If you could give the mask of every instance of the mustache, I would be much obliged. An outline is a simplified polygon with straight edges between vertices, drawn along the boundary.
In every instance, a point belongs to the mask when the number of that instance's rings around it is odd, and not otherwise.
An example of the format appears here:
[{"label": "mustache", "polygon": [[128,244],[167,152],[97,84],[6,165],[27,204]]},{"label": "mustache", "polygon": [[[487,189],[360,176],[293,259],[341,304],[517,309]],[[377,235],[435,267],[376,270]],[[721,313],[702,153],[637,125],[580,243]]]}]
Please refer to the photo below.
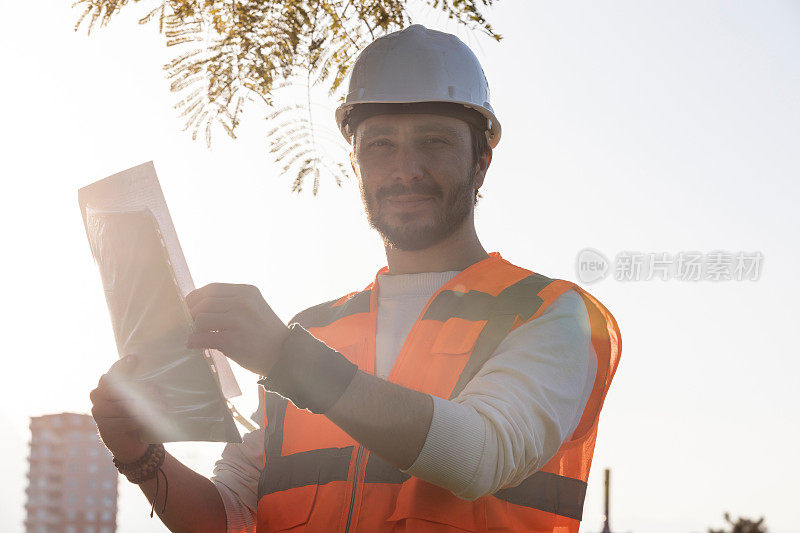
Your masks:
[{"label": "mustache", "polygon": [[421,183],[412,187],[408,187],[398,183],[393,185],[379,189],[376,193],[376,199],[379,200],[391,196],[406,195],[415,194],[428,196],[439,197],[442,189],[435,184],[425,184]]}]

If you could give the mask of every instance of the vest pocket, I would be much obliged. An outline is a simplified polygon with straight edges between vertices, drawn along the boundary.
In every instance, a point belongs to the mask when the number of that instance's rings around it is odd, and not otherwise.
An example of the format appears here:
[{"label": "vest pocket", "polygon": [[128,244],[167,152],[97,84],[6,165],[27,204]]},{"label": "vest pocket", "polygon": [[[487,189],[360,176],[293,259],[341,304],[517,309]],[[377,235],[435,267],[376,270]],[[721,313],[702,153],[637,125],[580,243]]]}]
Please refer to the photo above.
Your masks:
[{"label": "vest pocket", "polygon": [[431,349],[431,353],[452,354],[463,354],[471,351],[486,321],[473,321],[455,317],[451,317],[444,323],[435,339]]},{"label": "vest pocket", "polygon": [[329,517],[341,515],[345,495],[344,490],[348,475],[348,469],[353,449],[352,445],[342,448],[324,448],[295,453],[285,456],[272,456],[268,458],[259,483],[259,499],[257,516],[259,533],[266,532],[325,531],[330,521]]},{"label": "vest pocket", "polygon": [[414,533],[449,533],[464,532],[477,533],[487,531],[487,524],[485,502],[482,498],[474,501],[468,501],[460,499],[447,490],[413,477],[400,488],[393,513],[387,520],[393,527],[392,531]]},{"label": "vest pocket", "polygon": [[[274,493],[263,497],[259,504],[259,515],[263,514],[263,530],[269,532],[279,532],[290,531],[307,523],[316,499],[318,485],[314,483],[308,485]],[[262,517],[259,516],[259,532],[262,527]],[[260,510],[263,505],[264,511]]]}]

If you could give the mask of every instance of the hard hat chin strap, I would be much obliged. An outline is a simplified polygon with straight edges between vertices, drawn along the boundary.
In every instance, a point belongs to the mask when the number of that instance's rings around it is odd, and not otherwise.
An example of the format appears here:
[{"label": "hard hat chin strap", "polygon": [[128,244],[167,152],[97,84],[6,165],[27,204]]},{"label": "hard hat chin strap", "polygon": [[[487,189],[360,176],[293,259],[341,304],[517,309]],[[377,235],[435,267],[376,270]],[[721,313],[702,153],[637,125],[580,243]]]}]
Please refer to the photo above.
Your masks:
[{"label": "hard hat chin strap", "polygon": [[344,123],[350,136],[354,134],[358,124],[364,120],[373,116],[385,114],[432,114],[446,116],[462,120],[482,132],[489,129],[489,120],[477,111],[464,105],[450,102],[416,102],[414,103],[365,103],[356,105],[349,112],[345,118]]}]

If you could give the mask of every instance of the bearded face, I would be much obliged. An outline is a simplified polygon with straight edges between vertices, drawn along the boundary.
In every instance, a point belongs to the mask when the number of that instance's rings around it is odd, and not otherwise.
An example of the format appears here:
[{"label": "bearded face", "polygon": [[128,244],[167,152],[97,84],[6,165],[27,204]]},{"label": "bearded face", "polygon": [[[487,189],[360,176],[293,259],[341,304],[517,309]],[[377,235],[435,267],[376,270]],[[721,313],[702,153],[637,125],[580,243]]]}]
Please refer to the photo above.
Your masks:
[{"label": "bearded face", "polygon": [[459,229],[473,210],[476,168],[472,166],[471,142],[469,126],[463,121],[445,116],[425,114],[401,114],[397,115],[377,115],[364,120],[358,127],[354,141],[353,166],[359,178],[359,186],[370,226],[376,229],[388,245],[403,250],[419,250],[427,248],[443,240]]}]

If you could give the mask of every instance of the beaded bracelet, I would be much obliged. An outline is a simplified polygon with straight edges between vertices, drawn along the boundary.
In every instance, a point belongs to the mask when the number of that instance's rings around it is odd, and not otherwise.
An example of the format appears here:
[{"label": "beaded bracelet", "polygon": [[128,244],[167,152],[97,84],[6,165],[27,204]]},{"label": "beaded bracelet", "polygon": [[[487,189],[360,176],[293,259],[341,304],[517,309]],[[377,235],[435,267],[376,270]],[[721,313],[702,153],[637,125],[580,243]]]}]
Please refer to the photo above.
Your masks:
[{"label": "beaded bracelet", "polygon": [[154,497],[150,515],[152,517],[159,490],[159,482],[158,473],[160,472],[164,478],[165,482],[165,493],[164,504],[161,512],[163,513],[166,507],[166,501],[168,494],[168,483],[167,478],[162,469],[166,454],[163,444],[150,444],[143,455],[135,461],[128,463],[122,463],[113,457],[113,462],[118,471],[126,477],[130,482],[138,485],[155,477],[156,479],[156,492]]},{"label": "beaded bracelet", "polygon": [[162,444],[150,444],[144,454],[137,460],[130,463],[122,463],[115,458],[113,460],[114,464],[117,468],[131,483],[140,484],[154,477],[156,473],[163,463],[165,456],[165,450]]}]

